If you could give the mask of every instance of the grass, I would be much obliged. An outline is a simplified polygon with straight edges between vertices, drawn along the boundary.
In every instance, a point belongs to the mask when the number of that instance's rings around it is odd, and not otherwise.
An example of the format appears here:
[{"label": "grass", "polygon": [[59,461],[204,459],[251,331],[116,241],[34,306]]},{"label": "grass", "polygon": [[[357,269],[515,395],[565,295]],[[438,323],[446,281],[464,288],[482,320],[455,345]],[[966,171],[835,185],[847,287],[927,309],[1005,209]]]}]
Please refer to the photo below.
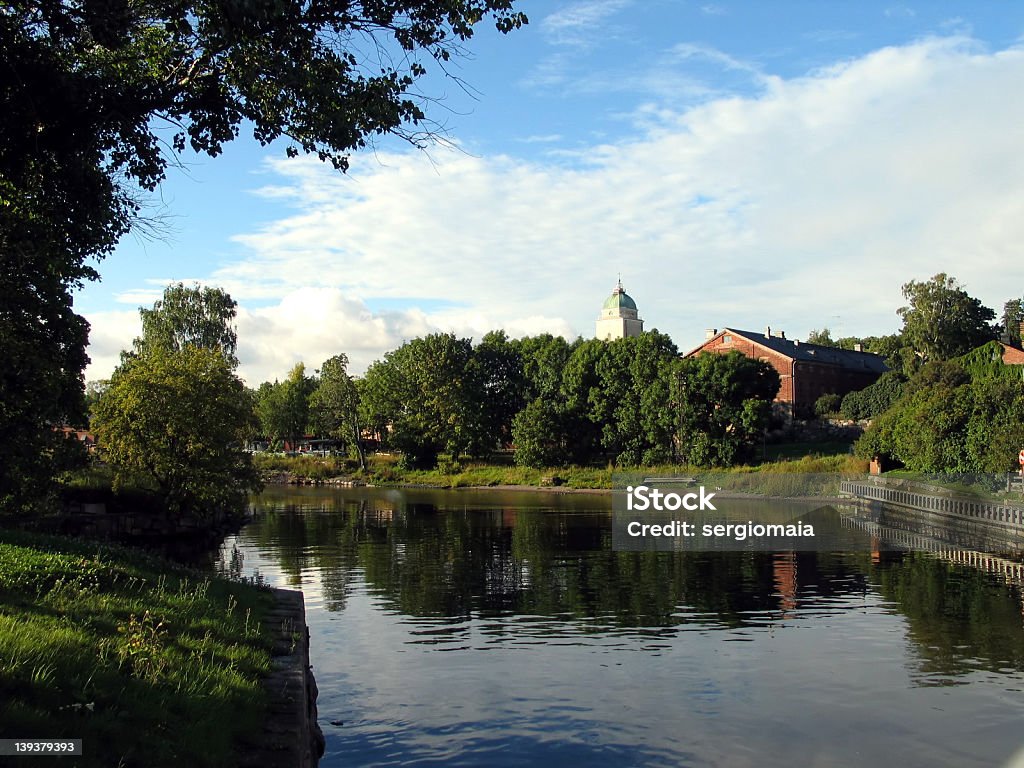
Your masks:
[{"label": "grass", "polygon": [[317,456],[287,456],[278,454],[258,453],[254,455],[254,464],[259,471],[267,473],[289,472],[295,475],[315,480],[324,480],[334,477],[351,474],[356,467],[355,463],[342,457],[332,456],[323,457]]},{"label": "grass", "polygon": [[0,738],[82,738],[84,755],[73,763],[80,766],[230,766],[244,737],[261,731],[266,703],[260,680],[270,669],[270,643],[262,636],[260,618],[274,600],[264,589],[204,576],[132,550],[54,537],[0,530]]},{"label": "grass", "polygon": [[[419,485],[444,488],[511,486],[550,487],[556,477],[559,486],[572,489],[612,489],[623,474],[650,476],[688,476],[703,484],[730,490],[774,496],[836,495],[839,476],[867,473],[867,463],[848,454],[848,443],[801,443],[802,450],[815,449],[812,455],[798,454],[799,458],[784,458],[755,465],[716,470],[682,465],[667,465],[644,467],[569,467],[529,468],[514,465],[509,454],[500,454],[488,462],[455,462],[443,456],[437,468],[430,470],[407,470],[400,467],[396,456],[381,454],[371,456],[369,470],[363,474],[338,468],[340,459],[308,457],[267,457],[275,469],[315,479],[343,475],[377,485]],[[309,472],[319,461],[320,465],[313,474]]]},{"label": "grass", "polygon": [[852,445],[852,441],[827,441],[825,442],[796,442],[771,444],[765,445],[764,456],[764,462],[769,463],[787,460],[798,460],[807,457],[819,457],[842,456],[849,454]]}]

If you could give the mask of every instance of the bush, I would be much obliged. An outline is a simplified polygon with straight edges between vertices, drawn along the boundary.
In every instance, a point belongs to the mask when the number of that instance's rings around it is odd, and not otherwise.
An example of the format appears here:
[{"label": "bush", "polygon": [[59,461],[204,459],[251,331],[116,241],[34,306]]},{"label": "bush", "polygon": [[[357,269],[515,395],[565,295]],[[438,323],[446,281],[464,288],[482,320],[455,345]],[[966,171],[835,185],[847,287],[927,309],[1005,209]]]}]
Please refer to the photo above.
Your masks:
[{"label": "bush", "polygon": [[863,457],[880,455],[896,459],[912,471],[931,473],[1002,473],[1015,467],[1020,446],[1024,444],[1024,388],[1018,380],[991,378],[966,381],[962,370],[955,376],[956,371],[943,364],[942,369],[925,367],[905,388],[905,394],[893,407],[880,416],[857,442],[856,453]]},{"label": "bush", "polygon": [[837,393],[826,393],[819,397],[815,403],[815,415],[822,418],[838,412],[842,399]]},{"label": "bush", "polygon": [[902,374],[896,371],[887,371],[875,383],[861,390],[847,394],[842,400],[838,410],[844,418],[856,420],[867,419],[872,419],[889,409],[903,395],[906,379]]}]

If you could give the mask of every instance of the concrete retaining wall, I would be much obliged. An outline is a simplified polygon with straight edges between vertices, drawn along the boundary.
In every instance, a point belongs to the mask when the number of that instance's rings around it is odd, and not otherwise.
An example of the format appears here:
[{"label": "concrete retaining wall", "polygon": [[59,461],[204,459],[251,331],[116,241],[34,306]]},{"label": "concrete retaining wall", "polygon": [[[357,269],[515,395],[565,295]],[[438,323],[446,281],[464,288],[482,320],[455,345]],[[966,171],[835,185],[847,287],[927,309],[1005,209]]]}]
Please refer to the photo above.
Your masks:
[{"label": "concrete retaining wall", "polygon": [[883,477],[866,481],[841,481],[840,493],[855,498],[895,505],[932,513],[943,514],[969,520],[980,521],[1003,527],[1024,531],[1024,507],[997,501],[985,501],[957,496],[954,491],[940,487],[900,481],[889,481]]},{"label": "concrete retaining wall", "polygon": [[317,721],[317,688],[309,662],[309,634],[305,619],[303,594],[297,590],[272,589],[277,605],[264,617],[263,628],[273,639],[272,673],[263,681],[270,700],[265,726],[257,741],[240,754],[239,768],[316,768],[324,750],[324,738]]}]

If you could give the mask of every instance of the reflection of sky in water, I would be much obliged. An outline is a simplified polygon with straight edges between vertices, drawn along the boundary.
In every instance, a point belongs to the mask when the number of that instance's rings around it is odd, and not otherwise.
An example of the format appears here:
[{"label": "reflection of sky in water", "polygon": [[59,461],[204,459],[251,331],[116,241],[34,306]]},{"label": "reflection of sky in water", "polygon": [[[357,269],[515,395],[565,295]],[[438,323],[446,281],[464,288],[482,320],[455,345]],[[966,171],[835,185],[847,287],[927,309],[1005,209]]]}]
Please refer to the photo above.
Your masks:
[{"label": "reflection of sky in water", "polygon": [[[582,519],[599,528],[601,517],[587,516],[581,502],[561,502],[562,512],[484,515],[467,524],[465,496],[454,495],[450,512],[405,511],[398,500],[391,520],[371,513],[372,525],[352,521],[353,510],[331,512],[336,492],[308,506],[261,517],[237,537],[247,575],[257,569],[269,583],[304,589],[321,715],[329,750],[321,765],[824,765],[993,765],[1005,761],[1024,741],[1019,726],[1024,710],[1024,664],[1020,592],[922,555],[871,572],[870,555],[761,555],[754,572],[723,579],[714,553],[702,556],[682,581],[692,596],[652,619],[628,601],[642,589],[625,576],[651,560],[630,561],[612,578],[588,581],[581,574],[609,565],[608,553],[571,549],[565,542],[602,539],[566,533]],[[503,521],[531,545],[534,561],[502,565],[512,574],[530,572],[535,580],[519,579],[519,591],[560,594],[534,613],[503,609],[485,601],[491,583],[473,569],[509,556],[508,537],[495,536]],[[453,611],[413,615],[399,608],[438,588],[445,592],[456,593]],[[980,604],[989,621],[980,629],[948,614],[958,600]],[[431,575],[414,573],[420,546],[448,557]],[[952,597],[937,613],[917,605],[937,584]],[[574,594],[592,584],[620,592],[618,602]],[[623,558],[672,558],[680,555],[627,555]]]}]

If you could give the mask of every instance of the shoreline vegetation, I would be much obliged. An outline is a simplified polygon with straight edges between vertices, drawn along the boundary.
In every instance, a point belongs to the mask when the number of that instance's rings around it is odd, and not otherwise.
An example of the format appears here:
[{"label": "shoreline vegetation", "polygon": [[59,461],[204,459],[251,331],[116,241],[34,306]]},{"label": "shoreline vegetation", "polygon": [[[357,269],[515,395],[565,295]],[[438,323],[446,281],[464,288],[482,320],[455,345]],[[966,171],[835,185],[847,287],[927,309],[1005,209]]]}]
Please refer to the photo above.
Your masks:
[{"label": "shoreline vegetation", "polygon": [[[721,497],[765,497],[799,499],[839,498],[839,480],[865,477],[868,473],[868,461],[845,452],[850,445],[843,443],[809,444],[813,451],[801,455],[807,444],[775,445],[769,459],[755,465],[713,469],[683,465],[661,465],[645,467],[565,467],[534,469],[503,462],[454,462],[442,460],[435,470],[404,470],[393,455],[370,455],[367,471],[360,471],[342,457],[256,455],[255,463],[267,485],[418,488],[446,490],[497,490],[560,493],[611,493],[617,483],[621,485],[625,478],[674,477],[686,484],[713,487]],[[899,469],[883,473],[883,479],[921,490],[939,488],[963,498],[1024,502],[1024,491],[1006,491],[1004,477],[993,475],[935,475]]]},{"label": "shoreline vegetation", "polygon": [[811,453],[797,457],[778,451],[774,459],[757,465],[712,470],[705,468],[669,464],[643,467],[584,467],[576,466],[538,469],[516,466],[504,456],[493,462],[458,462],[442,459],[434,470],[404,469],[392,455],[372,455],[366,471],[360,471],[349,461],[338,457],[255,455],[255,463],[267,484],[344,486],[415,487],[446,489],[476,489],[537,490],[555,492],[611,492],[616,480],[624,476],[671,476],[736,492],[773,496],[836,496],[838,477],[865,474],[869,463],[842,451],[849,446],[842,444],[821,444],[819,453]]},{"label": "shoreline vegetation", "polygon": [[186,568],[138,550],[77,539],[0,529],[0,663],[4,692],[0,699],[0,732],[3,738],[83,739],[83,755],[74,762],[80,766],[144,765],[153,767],[231,765],[250,740],[263,729],[268,702],[262,681],[271,669],[272,645],[261,622],[274,603],[273,595],[256,584],[238,582]]}]

